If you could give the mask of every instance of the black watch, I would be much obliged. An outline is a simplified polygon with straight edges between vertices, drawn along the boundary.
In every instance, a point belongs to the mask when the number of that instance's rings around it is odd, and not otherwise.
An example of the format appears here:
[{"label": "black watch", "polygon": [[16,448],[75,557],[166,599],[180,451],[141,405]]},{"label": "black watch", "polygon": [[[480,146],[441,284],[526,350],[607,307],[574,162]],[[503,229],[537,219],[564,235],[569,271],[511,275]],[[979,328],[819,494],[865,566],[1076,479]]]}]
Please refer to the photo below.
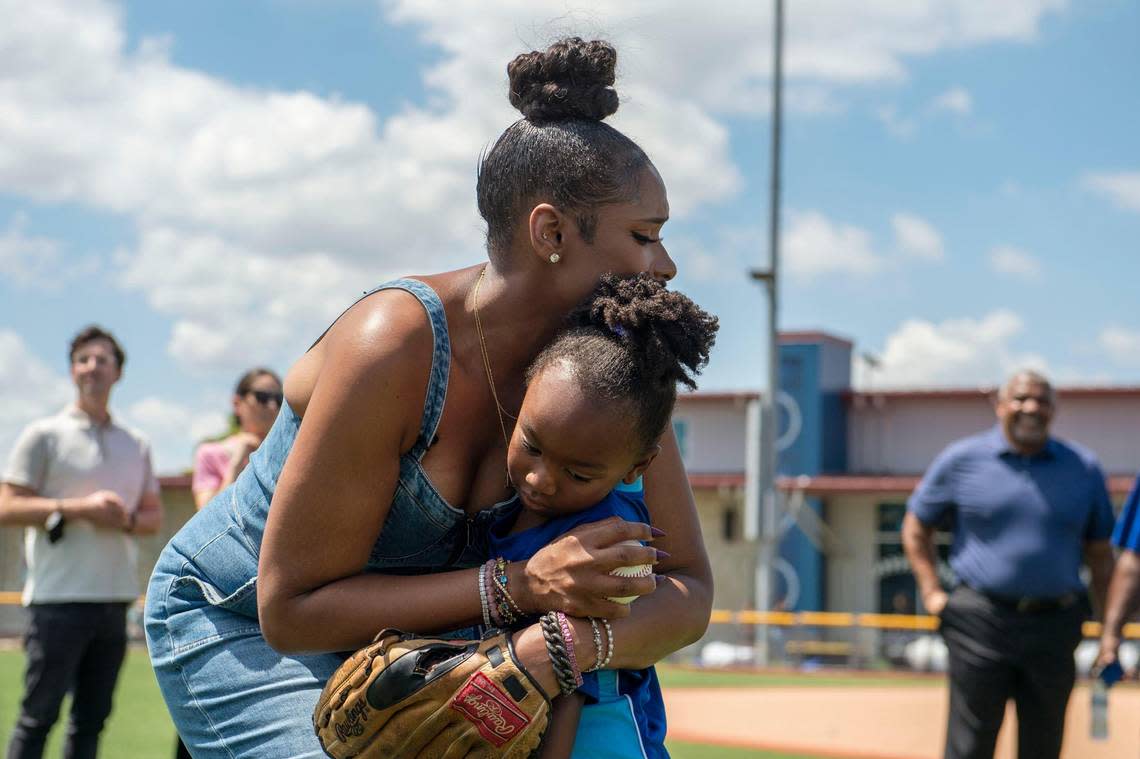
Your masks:
[{"label": "black watch", "polygon": [[55,543],[63,537],[65,519],[61,510],[57,509],[51,513],[45,521],[44,525],[49,543]]}]

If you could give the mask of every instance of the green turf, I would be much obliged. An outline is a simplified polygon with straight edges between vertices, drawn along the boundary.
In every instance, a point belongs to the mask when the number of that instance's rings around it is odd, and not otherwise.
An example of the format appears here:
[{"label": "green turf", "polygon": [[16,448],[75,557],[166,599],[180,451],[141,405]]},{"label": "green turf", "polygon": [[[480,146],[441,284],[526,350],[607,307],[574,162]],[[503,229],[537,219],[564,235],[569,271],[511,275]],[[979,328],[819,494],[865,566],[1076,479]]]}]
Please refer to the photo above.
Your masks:
[{"label": "green turf", "polygon": [[[145,652],[141,649],[133,648],[126,659],[116,693],[115,708],[102,736],[100,755],[117,759],[145,759],[173,757],[175,734]],[[22,691],[24,659],[21,651],[0,651],[0,751],[5,747],[18,712],[18,706]],[[61,755],[65,719],[61,716],[50,736],[45,757],[57,757]],[[66,700],[60,715],[66,715],[69,707]]]},{"label": "green turf", "polygon": [[756,749],[737,748],[668,741],[667,746],[672,759],[827,759],[813,755],[780,753],[776,752],[760,751]]},{"label": "green turf", "polygon": [[[163,759],[174,756],[174,732],[145,653],[141,648],[132,648],[126,660],[116,693],[115,709],[102,738],[100,755],[114,759]],[[5,748],[17,713],[22,686],[24,660],[21,650],[0,650],[0,752]],[[802,683],[805,678],[778,676],[702,672],[666,667],[662,669],[662,683],[676,687],[684,685],[759,687],[785,684],[785,681]],[[822,759],[808,755],[780,753],[670,741],[668,747],[673,759]],[[52,731],[45,757],[60,757],[64,719]],[[833,684],[829,681],[806,678],[814,684]],[[829,678],[835,680],[864,682],[855,678]],[[63,715],[68,707],[65,702]]]}]

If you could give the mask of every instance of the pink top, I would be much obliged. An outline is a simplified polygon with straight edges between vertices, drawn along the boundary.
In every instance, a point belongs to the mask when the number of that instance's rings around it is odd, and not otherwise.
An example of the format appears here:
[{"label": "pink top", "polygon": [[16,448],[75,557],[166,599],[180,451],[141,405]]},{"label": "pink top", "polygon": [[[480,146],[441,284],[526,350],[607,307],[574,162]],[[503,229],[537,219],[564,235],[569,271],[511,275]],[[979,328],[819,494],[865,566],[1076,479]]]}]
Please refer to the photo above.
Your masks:
[{"label": "pink top", "polygon": [[193,471],[192,486],[192,491],[198,492],[219,490],[230,462],[231,452],[224,444],[224,441],[202,443],[196,451]]}]

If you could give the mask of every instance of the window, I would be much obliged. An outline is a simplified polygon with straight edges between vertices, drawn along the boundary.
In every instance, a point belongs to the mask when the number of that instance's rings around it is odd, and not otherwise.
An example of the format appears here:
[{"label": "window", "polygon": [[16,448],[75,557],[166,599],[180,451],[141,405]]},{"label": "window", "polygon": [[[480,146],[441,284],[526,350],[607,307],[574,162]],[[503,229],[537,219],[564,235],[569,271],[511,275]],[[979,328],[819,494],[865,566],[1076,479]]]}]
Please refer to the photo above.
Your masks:
[{"label": "window", "polygon": [[674,434],[676,438],[681,456],[683,460],[688,460],[688,421],[683,419],[674,419],[672,423]]},{"label": "window", "polygon": [[[880,503],[877,508],[876,559],[874,574],[878,585],[879,613],[922,614],[921,602],[917,594],[917,588],[902,546],[901,535],[902,522],[906,512],[906,503]],[[944,585],[952,584],[952,572],[947,564],[952,537],[948,532],[937,531],[935,535],[935,546],[938,559],[938,570]]]},{"label": "window", "polygon": [[735,542],[739,536],[739,512],[734,506],[724,507],[722,514],[722,537],[725,543]]}]

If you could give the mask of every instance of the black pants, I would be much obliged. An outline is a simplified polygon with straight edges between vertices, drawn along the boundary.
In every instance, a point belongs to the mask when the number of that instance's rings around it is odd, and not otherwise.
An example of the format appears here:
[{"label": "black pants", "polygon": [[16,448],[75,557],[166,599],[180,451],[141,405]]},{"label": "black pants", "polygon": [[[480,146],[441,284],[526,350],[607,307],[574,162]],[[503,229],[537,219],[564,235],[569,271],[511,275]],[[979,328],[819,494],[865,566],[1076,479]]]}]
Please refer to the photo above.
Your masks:
[{"label": "black pants", "polygon": [[1018,759],[1058,759],[1061,749],[1065,711],[1075,678],[1074,650],[1081,639],[1081,624],[1088,614],[1088,603],[1083,599],[1064,609],[1026,613],[998,604],[966,586],[959,586],[952,594],[942,616],[941,633],[949,649],[950,708],[944,759],[992,759],[1008,699],[1014,699],[1018,721]]},{"label": "black pants", "polygon": [[94,759],[97,754],[99,736],[112,707],[113,692],[126,651],[126,622],[127,602],[38,604],[30,606],[30,624],[25,637],[26,664],[25,687],[20,713],[8,746],[8,759],[40,759],[47,736],[57,719],[65,693],[73,694],[64,752],[65,759]]}]

